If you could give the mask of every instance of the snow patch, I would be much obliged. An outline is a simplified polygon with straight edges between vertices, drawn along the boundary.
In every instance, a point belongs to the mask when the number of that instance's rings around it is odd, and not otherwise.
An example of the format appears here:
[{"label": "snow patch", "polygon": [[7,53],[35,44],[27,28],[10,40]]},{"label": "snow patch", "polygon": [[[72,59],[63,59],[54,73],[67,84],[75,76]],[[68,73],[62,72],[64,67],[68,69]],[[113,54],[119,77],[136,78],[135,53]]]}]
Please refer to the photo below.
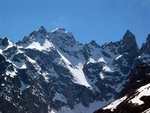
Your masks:
[{"label": "snow patch", "polygon": [[103,71],[108,72],[113,72],[106,64],[103,68]]},{"label": "snow patch", "polygon": [[123,56],[124,55],[120,55],[115,59],[117,60]]},{"label": "snow patch", "polygon": [[27,45],[26,49],[36,49],[40,51],[45,50],[50,50],[48,49],[54,47],[53,44],[46,39],[45,38],[45,43],[44,41],[43,45],[38,42],[32,42],[28,47]]},{"label": "snow patch", "polygon": [[100,72],[100,78],[103,80],[105,78],[102,72]]},{"label": "snow patch", "polygon": [[91,63],[95,63],[97,62],[93,59],[91,58],[90,57],[87,63],[87,64]]},{"label": "snow patch", "polygon": [[150,108],[148,109],[141,113],[150,113]]},{"label": "snow patch", "polygon": [[103,108],[103,110],[105,110],[110,109],[113,113],[114,109],[118,108],[116,107],[128,97],[126,96],[124,97],[123,97],[113,102],[109,105],[108,106]]},{"label": "snow patch", "polygon": [[98,62],[102,62],[106,63],[103,57],[102,57],[98,59]]},{"label": "snow patch", "polygon": [[15,71],[6,71],[6,75],[8,75],[13,78],[18,75],[16,73]]},{"label": "snow patch", "polygon": [[92,86],[88,83],[87,78],[86,78],[82,69],[83,69],[83,64],[81,63],[80,62],[76,68],[70,67],[68,64],[67,66],[70,71],[74,77],[74,82],[85,86],[87,87],[91,87]]},{"label": "snow patch", "polygon": [[129,103],[132,102],[134,104],[136,104],[141,105],[145,103],[141,100],[140,99],[141,97],[146,96],[150,96],[150,84],[148,84],[142,87],[137,90],[137,96],[136,96],[131,100],[130,99]]}]

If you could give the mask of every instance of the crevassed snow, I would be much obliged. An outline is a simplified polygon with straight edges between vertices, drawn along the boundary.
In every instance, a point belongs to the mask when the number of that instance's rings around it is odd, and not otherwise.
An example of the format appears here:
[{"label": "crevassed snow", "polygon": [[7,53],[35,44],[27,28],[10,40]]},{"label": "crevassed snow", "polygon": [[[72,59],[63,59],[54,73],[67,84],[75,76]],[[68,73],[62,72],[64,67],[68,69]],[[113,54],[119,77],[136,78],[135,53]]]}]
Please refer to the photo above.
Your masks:
[{"label": "crevassed snow", "polygon": [[56,91],[55,97],[54,95],[53,101],[57,100],[62,102],[67,103],[67,101],[63,94],[61,94],[57,92]]},{"label": "crevassed snow", "polygon": [[103,110],[111,109],[109,110],[113,111],[115,110],[113,109],[116,109],[119,104],[127,98],[127,96],[125,96],[113,102],[109,105],[108,106],[103,108]]},{"label": "crevassed snow", "polygon": [[130,103],[141,105],[145,103],[141,100],[140,99],[141,97],[146,96],[150,96],[150,84],[148,84],[138,89],[137,92],[138,95],[133,98],[133,99],[129,101],[129,103],[132,102]]}]

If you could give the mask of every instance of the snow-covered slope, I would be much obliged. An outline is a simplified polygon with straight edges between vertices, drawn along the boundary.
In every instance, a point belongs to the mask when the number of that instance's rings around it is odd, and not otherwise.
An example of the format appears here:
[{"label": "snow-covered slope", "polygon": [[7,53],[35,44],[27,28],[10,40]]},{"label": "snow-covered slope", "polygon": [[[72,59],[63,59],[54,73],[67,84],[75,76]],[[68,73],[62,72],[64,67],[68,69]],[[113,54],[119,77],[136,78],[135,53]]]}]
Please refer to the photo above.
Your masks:
[{"label": "snow-covered slope", "polygon": [[0,101],[2,102],[0,105],[0,111],[4,112],[8,112],[23,113],[27,112],[30,113],[61,113],[65,112],[76,113],[90,113],[114,100],[118,95],[121,90],[127,79],[128,74],[135,65],[134,60],[138,58],[139,50],[134,35],[128,30],[120,41],[116,42],[111,42],[107,44],[100,46],[94,40],[87,44],[82,44],[76,41],[72,33],[67,31],[62,28],[58,28],[49,33],[46,29],[42,26],[37,30],[33,31],[30,35],[25,37],[21,40],[16,43],[11,42],[6,38],[0,40],[0,67],[1,65],[0,74]]}]

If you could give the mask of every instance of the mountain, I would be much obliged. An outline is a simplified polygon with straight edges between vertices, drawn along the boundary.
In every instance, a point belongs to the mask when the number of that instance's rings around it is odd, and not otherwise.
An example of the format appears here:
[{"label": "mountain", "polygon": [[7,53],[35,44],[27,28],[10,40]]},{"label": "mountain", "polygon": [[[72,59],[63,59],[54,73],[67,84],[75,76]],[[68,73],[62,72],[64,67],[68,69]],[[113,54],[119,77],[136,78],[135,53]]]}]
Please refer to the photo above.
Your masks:
[{"label": "mountain", "polygon": [[[21,40],[16,43],[12,42],[7,38],[0,38],[0,102],[0,112],[5,113],[67,113],[91,113],[98,109],[103,107],[126,93],[125,88],[129,86],[127,86],[130,74],[134,68],[144,62],[146,63],[149,59],[149,37],[140,50],[138,47],[135,36],[128,29],[120,41],[107,43],[103,45],[97,44],[94,40],[87,44],[83,44],[76,41],[72,33],[67,31],[63,28],[58,28],[50,32],[49,32],[42,26],[37,30],[33,31],[29,36],[26,36]],[[123,89],[125,93],[120,93]]]},{"label": "mountain", "polygon": [[149,57],[150,47],[149,49],[150,43],[150,35],[148,35],[146,42],[144,42],[140,50],[139,51],[138,57],[134,59],[134,67],[128,76],[128,80],[126,84],[124,86],[119,94],[118,98],[117,100],[102,108],[94,112],[95,113],[149,113],[150,111],[150,89],[149,91],[150,83],[150,66]]}]

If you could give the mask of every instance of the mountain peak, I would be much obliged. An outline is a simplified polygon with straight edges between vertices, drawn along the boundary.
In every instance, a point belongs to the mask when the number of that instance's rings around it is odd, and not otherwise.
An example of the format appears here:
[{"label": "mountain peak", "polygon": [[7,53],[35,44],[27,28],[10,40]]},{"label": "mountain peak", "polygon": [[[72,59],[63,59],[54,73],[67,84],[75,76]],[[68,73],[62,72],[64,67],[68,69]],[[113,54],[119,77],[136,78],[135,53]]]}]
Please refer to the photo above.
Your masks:
[{"label": "mountain peak", "polygon": [[41,26],[38,31],[46,31],[45,27],[43,26]]},{"label": "mountain peak", "polygon": [[123,37],[123,40],[128,39],[128,40],[132,38],[132,39],[135,38],[134,34],[129,30],[127,30]]},{"label": "mountain peak", "polygon": [[7,37],[3,38],[1,41],[1,45],[4,46],[8,46],[9,45],[9,41]]},{"label": "mountain peak", "polygon": [[123,37],[123,41],[122,39],[121,44],[119,50],[118,50],[120,54],[124,53],[125,52],[132,54],[132,56],[136,56],[139,50],[136,40],[136,39],[133,33],[129,30],[127,30]]},{"label": "mountain peak", "polygon": [[150,43],[150,34],[148,34],[148,36],[146,40],[146,41]]},{"label": "mountain peak", "polygon": [[42,26],[36,31],[42,34],[46,34],[47,32],[47,30],[43,27],[45,26]]},{"label": "mountain peak", "polygon": [[91,44],[93,46],[98,47],[96,48],[101,47],[95,42],[97,41],[93,40],[88,44]]}]

